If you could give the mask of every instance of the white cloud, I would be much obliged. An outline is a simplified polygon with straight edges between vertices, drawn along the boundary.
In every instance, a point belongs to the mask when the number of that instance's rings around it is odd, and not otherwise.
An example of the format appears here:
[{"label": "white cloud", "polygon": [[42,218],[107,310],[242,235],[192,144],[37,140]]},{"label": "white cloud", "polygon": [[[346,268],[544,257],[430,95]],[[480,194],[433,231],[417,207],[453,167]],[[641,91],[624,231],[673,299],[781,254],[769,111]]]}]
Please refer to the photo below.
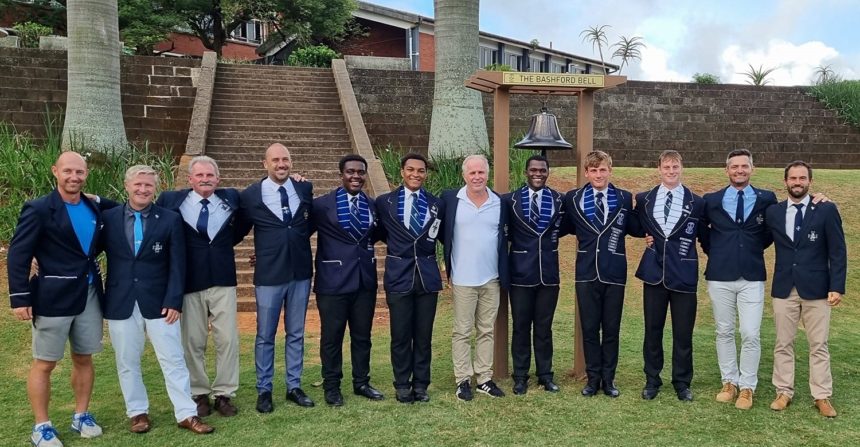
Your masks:
[{"label": "white cloud", "polygon": [[750,64],[755,68],[761,67],[765,69],[776,67],[769,77],[771,85],[808,85],[813,79],[815,70],[817,66],[831,63],[838,58],[839,54],[835,49],[817,41],[808,42],[798,45],[779,39],[772,39],[768,43],[766,48],[746,49],[736,44],[730,45],[723,50],[721,56],[721,71],[720,75],[724,82],[733,83],[747,83],[748,78],[741,73],[749,71]]},{"label": "white cloud", "polygon": [[669,67],[669,60],[670,54],[666,51],[653,45],[649,45],[641,50],[642,56],[641,61],[634,61],[633,66],[636,70],[633,71],[634,75],[632,76],[628,73],[623,73],[628,75],[632,79],[651,81],[664,81],[689,82],[691,76],[683,74]]}]

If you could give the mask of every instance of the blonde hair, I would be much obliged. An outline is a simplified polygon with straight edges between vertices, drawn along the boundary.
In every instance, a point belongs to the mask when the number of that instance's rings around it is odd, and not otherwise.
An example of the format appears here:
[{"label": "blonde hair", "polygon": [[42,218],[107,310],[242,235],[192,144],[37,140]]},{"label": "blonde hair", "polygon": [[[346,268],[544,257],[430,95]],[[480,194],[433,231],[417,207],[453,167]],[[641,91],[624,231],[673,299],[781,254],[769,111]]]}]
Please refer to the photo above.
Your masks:
[{"label": "blonde hair", "polygon": [[665,160],[671,160],[676,161],[683,164],[683,159],[681,155],[678,151],[672,150],[664,150],[660,155],[658,159],[658,168]]},{"label": "blonde hair", "polygon": [[596,168],[605,162],[608,167],[612,168],[612,159],[610,155],[605,152],[597,150],[598,151],[593,151],[587,154],[585,158],[584,167],[585,169],[592,168]]},{"label": "blonde hair", "polygon": [[463,162],[461,168],[463,173],[465,174],[467,169],[467,165],[470,161],[474,160],[478,160],[482,161],[488,173],[490,169],[488,159],[484,155],[478,154],[474,154],[466,157]]},{"label": "blonde hair", "polygon": [[125,181],[126,183],[130,181],[136,177],[140,175],[149,175],[154,176],[155,184],[158,185],[159,183],[159,177],[157,172],[151,167],[147,165],[135,165],[130,167],[126,170],[125,177]]}]

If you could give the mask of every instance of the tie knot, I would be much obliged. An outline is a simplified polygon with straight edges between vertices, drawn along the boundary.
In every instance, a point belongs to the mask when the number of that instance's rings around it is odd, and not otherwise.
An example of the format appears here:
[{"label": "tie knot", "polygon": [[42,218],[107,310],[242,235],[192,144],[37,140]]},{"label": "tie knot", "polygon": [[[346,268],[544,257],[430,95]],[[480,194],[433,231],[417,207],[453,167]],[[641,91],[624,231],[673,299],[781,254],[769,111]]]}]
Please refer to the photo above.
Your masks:
[{"label": "tie knot", "polygon": [[350,201],[353,206],[357,206],[358,202],[358,196],[353,196],[355,197],[350,198]]},{"label": "tie knot", "polygon": [[537,201],[538,199],[538,192],[533,192],[532,195],[532,200]]},{"label": "tie knot", "polygon": [[744,192],[743,190],[739,190],[737,193],[737,194],[739,198],[744,196]]},{"label": "tie knot", "polygon": [[595,197],[596,197],[597,200],[602,200],[604,196],[603,192],[598,192]]},{"label": "tie knot", "polygon": [[666,194],[666,197],[670,199],[673,197],[673,193],[670,191],[669,190]]},{"label": "tie knot", "polygon": [[202,204],[204,208],[205,207],[211,202],[208,199],[204,198],[200,200],[201,206]]},{"label": "tie knot", "polygon": [[285,193],[286,191],[285,187],[282,185],[278,187],[278,191],[281,193]]},{"label": "tie knot", "polygon": [[[419,195],[415,192],[412,192],[410,195],[413,200],[417,200],[418,196]],[[357,197],[356,198],[357,200]]]},{"label": "tie knot", "polygon": [[792,205],[799,211],[802,211],[802,209],[804,206],[804,204],[802,203]]},{"label": "tie knot", "polygon": [[138,219],[142,218],[141,217],[141,212],[137,211],[134,211],[133,213],[135,218]]}]

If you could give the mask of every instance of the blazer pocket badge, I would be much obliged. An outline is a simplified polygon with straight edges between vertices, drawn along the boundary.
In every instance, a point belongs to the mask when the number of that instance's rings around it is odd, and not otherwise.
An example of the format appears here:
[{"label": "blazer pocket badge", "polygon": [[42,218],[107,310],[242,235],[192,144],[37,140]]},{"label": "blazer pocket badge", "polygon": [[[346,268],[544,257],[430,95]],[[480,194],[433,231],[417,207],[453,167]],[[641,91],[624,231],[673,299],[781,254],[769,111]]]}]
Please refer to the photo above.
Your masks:
[{"label": "blazer pocket badge", "polygon": [[756,218],[756,221],[758,225],[762,225],[764,221],[764,217],[763,214],[758,214]]},{"label": "blazer pocket badge", "polygon": [[815,242],[818,238],[819,237],[815,231],[813,230],[808,233],[808,238],[810,242]]},{"label": "blazer pocket badge", "polygon": [[437,237],[439,229],[441,223],[440,219],[436,218],[433,222],[428,232],[428,236],[430,239],[434,239]]},{"label": "blazer pocket badge", "polygon": [[162,251],[163,247],[160,242],[155,242],[155,244],[153,244],[152,249],[154,253],[158,254]]}]

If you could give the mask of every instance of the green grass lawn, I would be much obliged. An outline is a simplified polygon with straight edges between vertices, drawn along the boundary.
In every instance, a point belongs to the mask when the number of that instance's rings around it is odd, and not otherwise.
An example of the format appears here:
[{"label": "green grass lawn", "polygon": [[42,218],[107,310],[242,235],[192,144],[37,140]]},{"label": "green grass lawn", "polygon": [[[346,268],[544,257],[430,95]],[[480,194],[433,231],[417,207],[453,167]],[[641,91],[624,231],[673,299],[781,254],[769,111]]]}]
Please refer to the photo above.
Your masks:
[{"label": "green grass lawn", "polygon": [[[307,335],[304,388],[319,405],[307,410],[285,402],[282,378],[276,381],[275,412],[266,416],[255,413],[253,334],[241,337],[241,386],[237,399],[241,414],[229,419],[214,415],[206,419],[217,428],[212,436],[196,436],[175,427],[160,372],[151,349],[147,348],[144,373],[150,396],[154,430],[142,436],[129,433],[110,344],[96,357],[97,379],[91,409],[105,429],[104,437],[85,441],[73,436],[67,428],[74,401],[68,384],[69,360],[62,361],[55,372],[51,416],[67,446],[164,446],[183,445],[218,446],[453,445],[612,445],[658,446],[793,445],[857,445],[860,438],[860,382],[860,310],[852,292],[860,286],[858,276],[849,268],[847,299],[833,313],[830,339],[835,392],[833,402],[840,416],[830,420],[818,416],[808,392],[807,352],[802,330],[797,340],[796,398],[786,412],[776,413],[767,408],[775,393],[770,382],[774,330],[768,298],[762,328],[762,354],[759,385],[753,410],[744,412],[712,400],[721,385],[716,361],[713,319],[703,279],[700,283],[698,319],[694,339],[695,358],[694,403],[679,403],[671,389],[669,371],[664,369],[665,387],[657,399],[646,403],[638,396],[644,383],[641,348],[643,333],[640,281],[632,277],[643,241],[627,239],[631,254],[617,381],[622,396],[614,400],[601,395],[589,399],[578,395],[582,384],[567,377],[573,358],[573,301],[572,282],[574,241],[568,237],[562,240],[564,283],[555,322],[555,371],[562,393],[550,394],[532,388],[526,396],[512,396],[509,377],[499,383],[509,396],[494,401],[482,394],[467,404],[455,399],[450,350],[451,318],[450,291],[441,296],[434,338],[433,382],[429,404],[404,405],[395,402],[389,358],[388,328],[380,323],[373,331],[372,382],[386,394],[386,400],[374,403],[352,395],[348,379],[344,384],[346,406],[334,409],[325,406],[321,388],[311,385],[320,380],[319,334]],[[27,324],[13,320],[7,311],[0,316],[0,381],[6,383],[0,396],[0,445],[26,445],[32,419],[24,385],[30,361],[30,332]],[[814,191],[822,191],[840,205],[852,262],[860,246],[860,182],[857,171],[820,171],[815,171]],[[654,169],[616,168],[615,184],[638,193],[656,182]],[[726,184],[722,169],[687,169],[685,183],[698,193],[714,190]],[[782,200],[782,170],[762,169],[753,174],[754,186],[774,189]],[[573,181],[574,169],[560,168],[553,171],[554,180],[560,185]],[[279,339],[277,377],[283,377],[283,336]],[[666,333],[667,362],[670,366],[671,335]],[[768,264],[773,265],[773,249],[767,250]],[[351,376],[346,354],[345,376]]]}]

